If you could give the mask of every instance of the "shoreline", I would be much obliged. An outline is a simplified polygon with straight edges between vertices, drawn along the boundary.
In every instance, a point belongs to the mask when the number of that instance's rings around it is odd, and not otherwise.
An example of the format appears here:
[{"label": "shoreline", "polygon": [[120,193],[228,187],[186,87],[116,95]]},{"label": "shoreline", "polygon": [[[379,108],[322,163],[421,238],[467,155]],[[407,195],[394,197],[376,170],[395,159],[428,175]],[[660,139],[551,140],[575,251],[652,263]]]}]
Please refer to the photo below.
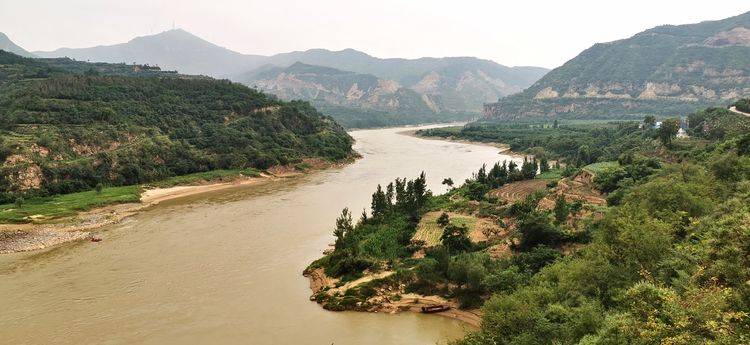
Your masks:
[{"label": "shoreline", "polygon": [[[481,313],[478,309],[470,310],[459,309],[459,305],[456,301],[448,300],[439,296],[425,296],[413,293],[397,293],[398,298],[388,297],[393,291],[379,291],[370,301],[373,305],[363,309],[357,308],[345,311],[395,314],[403,312],[410,312],[423,314],[421,308],[427,306],[442,305],[451,306],[448,310],[429,314],[448,318],[459,321],[475,329],[479,329],[481,324]],[[327,310],[325,302],[317,302],[316,297],[320,294],[344,294],[347,290],[372,280],[380,279],[388,276],[394,272],[387,271],[366,275],[358,279],[339,286],[339,280],[328,276],[324,273],[322,267],[310,270],[306,270],[302,273],[308,280],[312,294],[309,299],[319,304]]]},{"label": "shoreline", "polygon": [[291,178],[327,169],[341,167],[356,160],[357,156],[341,162],[331,163],[316,159],[307,160],[311,167],[302,172],[291,166],[278,166],[268,169],[268,173],[263,173],[258,177],[239,176],[229,181],[203,181],[204,183],[144,189],[138,203],[111,204],[80,212],[76,215],[54,219],[42,223],[0,224],[0,255],[34,251],[40,250],[63,244],[81,240],[94,240],[93,232],[103,227],[120,223],[125,219],[164,202],[201,194],[235,188],[246,187],[262,183]]},{"label": "shoreline", "polygon": [[403,135],[421,139],[426,140],[443,141],[456,143],[467,144],[482,146],[491,147],[499,149],[498,154],[508,155],[509,156],[519,158],[530,157],[534,157],[531,155],[527,155],[513,151],[510,149],[509,145],[500,143],[488,142],[484,142],[474,141],[463,139],[457,139],[453,137],[424,136],[417,135],[416,132],[418,130],[407,130],[396,133]]},{"label": "shoreline", "polygon": [[[421,308],[427,306],[441,305],[450,306],[448,310],[429,314],[448,318],[459,321],[474,329],[480,329],[482,316],[480,309],[468,310],[460,309],[457,301],[449,300],[439,296],[425,296],[401,291],[397,292],[398,298],[388,297],[392,291],[381,291],[370,299],[372,304],[366,308],[356,307],[345,311],[394,314],[404,312],[422,313]],[[318,301],[319,295],[344,294],[349,289],[372,280],[384,278],[394,272],[387,271],[366,275],[354,281],[341,285],[338,279],[329,277],[324,272],[322,268],[308,269],[303,270],[303,276],[307,278],[311,292],[310,300],[319,304],[322,308],[329,310],[326,306],[327,301]],[[415,134],[418,129],[407,129],[396,133],[398,134],[424,140],[433,140],[492,147],[498,149],[498,154],[506,155],[517,158],[529,157],[528,156],[511,151],[509,145],[489,142],[480,142],[451,138],[420,136]]]}]

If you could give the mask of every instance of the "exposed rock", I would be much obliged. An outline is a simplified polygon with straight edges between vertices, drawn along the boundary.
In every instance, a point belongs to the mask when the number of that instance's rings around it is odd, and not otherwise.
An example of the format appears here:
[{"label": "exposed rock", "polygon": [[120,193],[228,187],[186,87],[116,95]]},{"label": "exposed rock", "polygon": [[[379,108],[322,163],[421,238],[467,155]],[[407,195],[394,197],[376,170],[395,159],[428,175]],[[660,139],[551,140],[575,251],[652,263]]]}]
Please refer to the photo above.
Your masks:
[{"label": "exposed rock", "polygon": [[549,87],[543,89],[536,94],[534,98],[537,99],[547,99],[556,98],[559,96],[558,92]]},{"label": "exposed rock", "polygon": [[737,27],[728,31],[724,31],[717,34],[705,40],[705,44],[709,46],[719,47],[733,45],[750,46],[750,29],[743,27]]}]

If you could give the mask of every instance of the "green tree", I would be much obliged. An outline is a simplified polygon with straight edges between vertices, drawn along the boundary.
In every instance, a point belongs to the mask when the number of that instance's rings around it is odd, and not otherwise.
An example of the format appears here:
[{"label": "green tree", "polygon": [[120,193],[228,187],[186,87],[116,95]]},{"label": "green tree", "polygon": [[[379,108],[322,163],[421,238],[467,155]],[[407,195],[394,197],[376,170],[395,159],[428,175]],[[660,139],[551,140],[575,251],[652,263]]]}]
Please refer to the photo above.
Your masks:
[{"label": "green tree", "polygon": [[437,221],[436,221],[439,226],[444,228],[445,227],[451,222],[447,213],[443,212],[438,218]]},{"label": "green tree", "polygon": [[344,208],[340,216],[336,219],[336,223],[334,231],[334,235],[336,239],[334,247],[336,251],[345,248],[345,244],[346,238],[351,232],[354,228],[352,221],[352,217],[350,212],[348,208]]},{"label": "green tree", "polygon": [[647,129],[653,129],[656,123],[656,118],[652,115],[647,115],[646,117],[645,115],[643,122],[644,124]]},{"label": "green tree", "polygon": [[668,146],[676,135],[678,133],[680,120],[675,118],[665,119],[667,120],[662,121],[661,125],[659,129],[659,138],[663,145]]},{"label": "green tree", "polygon": [[442,182],[442,184],[448,186],[450,188],[452,188],[454,184],[452,178],[444,178]]},{"label": "green tree", "polygon": [[523,252],[542,244],[552,246],[559,244],[562,240],[562,235],[558,229],[552,225],[547,215],[536,211],[532,211],[520,220],[517,226],[518,231],[521,237],[519,247]]},{"label": "green tree", "polygon": [[445,227],[441,238],[442,243],[446,248],[452,252],[458,252],[467,250],[471,247],[471,243],[468,237],[468,228],[463,225],[458,225],[450,224]]},{"label": "green tree", "polygon": [[548,161],[546,157],[541,157],[540,159],[539,168],[541,173],[544,173],[549,171],[550,170],[550,166]]},{"label": "green tree", "polygon": [[565,198],[562,194],[557,197],[554,207],[553,211],[555,218],[555,223],[560,224],[564,223],[567,219],[570,210]]},{"label": "green tree", "polygon": [[466,189],[465,195],[471,200],[479,201],[483,199],[489,188],[484,184],[480,183],[476,181],[470,181],[464,185]]},{"label": "green tree", "polygon": [[388,203],[386,194],[383,191],[381,185],[378,185],[375,193],[373,193],[371,205],[372,215],[374,218],[378,218],[384,216],[388,209]]}]

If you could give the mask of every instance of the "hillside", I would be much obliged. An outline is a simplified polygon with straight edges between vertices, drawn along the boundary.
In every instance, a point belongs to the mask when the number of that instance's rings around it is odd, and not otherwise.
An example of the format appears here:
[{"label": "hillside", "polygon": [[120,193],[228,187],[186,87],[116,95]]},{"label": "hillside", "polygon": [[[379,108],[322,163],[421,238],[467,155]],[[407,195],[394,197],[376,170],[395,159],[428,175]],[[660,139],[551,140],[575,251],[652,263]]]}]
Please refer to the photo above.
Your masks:
[{"label": "hillside", "polygon": [[309,101],[346,127],[357,128],[428,122],[464,120],[468,118],[465,113],[449,112],[444,109],[438,96],[428,96],[403,87],[393,80],[381,79],[373,75],[344,71],[328,67],[309,65],[298,62],[286,68],[268,65],[235,78],[237,81],[275,95],[285,100],[299,99]]},{"label": "hillside", "polygon": [[750,94],[750,12],[723,20],[676,26],[660,26],[640,33],[630,38],[612,42],[596,44],[562,66],[552,71],[522,93],[501,100],[485,107],[485,115],[490,118],[505,119],[560,116],[570,118],[615,117],[649,114],[666,115],[691,112],[712,104],[729,102]]},{"label": "hillside", "polygon": [[246,78],[239,81],[245,84],[255,86],[262,90],[276,95],[283,99],[300,99],[332,105],[367,108],[388,111],[397,111],[420,114],[440,112],[442,109],[432,100],[419,94],[412,90],[404,88],[394,81],[380,79],[370,74],[359,74],[326,67],[296,63],[286,68],[270,67],[251,75],[245,74]]},{"label": "hillside", "polygon": [[253,55],[247,55],[238,53],[211,43],[181,29],[175,29],[158,34],[134,38],[128,42],[120,44],[87,48],[62,48],[49,52],[33,52],[36,56],[49,58],[56,57],[67,57],[82,61],[157,65],[165,69],[175,70],[185,74],[198,74],[219,77],[242,72],[260,66],[264,57]]},{"label": "hillside", "polygon": [[[333,224],[334,244],[303,272],[311,281],[312,299],[328,310],[391,313],[406,311],[433,312],[478,326],[456,344],[746,344],[750,330],[745,316],[750,298],[749,244],[750,198],[747,188],[750,177],[750,118],[721,108],[710,108],[694,114],[696,126],[687,130],[690,137],[663,141],[660,130],[636,121],[601,122],[559,127],[540,122],[533,128],[528,124],[495,124],[503,142],[534,140],[535,159],[484,166],[462,184],[453,185],[444,195],[434,195],[428,190],[424,173],[414,180],[398,179],[387,185],[373,188],[371,211],[356,219],[346,207]],[[589,145],[597,152],[569,151],[566,144],[579,148]],[[543,152],[551,152],[557,161],[552,167]]]},{"label": "hillside", "polygon": [[33,57],[33,54],[30,53],[14,43],[8,36],[1,32],[0,33],[0,50],[11,52],[18,55],[26,57]]},{"label": "hillside", "polygon": [[384,79],[393,80],[405,87],[410,88],[422,94],[441,98],[446,109],[452,111],[478,111],[483,103],[521,91],[543,76],[548,70],[536,67],[507,67],[488,60],[484,60],[472,57],[459,57],[404,59],[398,58],[380,59],[352,49],[333,51],[321,49],[313,49],[308,51],[280,54],[270,57],[268,63],[280,66],[286,66],[298,62],[329,67],[366,74],[371,74]]},{"label": "hillside", "polygon": [[204,77],[191,77],[146,66],[91,64],[64,59],[30,59],[0,51],[0,156],[2,175],[0,179],[0,202],[9,202],[20,196],[61,194],[91,189],[98,185],[129,185],[159,180],[169,177],[218,169],[267,168],[274,165],[295,164],[306,158],[340,160],[350,157],[352,140],[339,125],[304,102],[282,102],[241,85]]}]

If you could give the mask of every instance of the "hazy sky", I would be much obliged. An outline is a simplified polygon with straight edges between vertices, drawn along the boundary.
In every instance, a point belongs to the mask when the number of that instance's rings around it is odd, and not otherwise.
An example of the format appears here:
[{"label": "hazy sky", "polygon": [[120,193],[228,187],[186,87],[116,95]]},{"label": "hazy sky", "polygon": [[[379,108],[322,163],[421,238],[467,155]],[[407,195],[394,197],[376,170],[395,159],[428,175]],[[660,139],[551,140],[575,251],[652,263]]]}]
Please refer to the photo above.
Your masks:
[{"label": "hazy sky", "polygon": [[444,1],[428,0],[262,0],[130,0],[124,1],[88,0],[0,0],[0,32],[6,33],[14,42],[30,51],[55,49],[61,47],[83,47],[121,43],[137,36],[152,34],[172,28],[173,24],[221,46],[244,53],[268,55],[276,53],[314,48],[340,49],[354,48],[378,57],[473,56],[494,60],[504,65],[529,65],[556,67],[595,43],[625,38],[645,29],[662,24],[680,24],[723,18],[750,11],[750,0],[613,0],[485,1],[463,0]]}]

